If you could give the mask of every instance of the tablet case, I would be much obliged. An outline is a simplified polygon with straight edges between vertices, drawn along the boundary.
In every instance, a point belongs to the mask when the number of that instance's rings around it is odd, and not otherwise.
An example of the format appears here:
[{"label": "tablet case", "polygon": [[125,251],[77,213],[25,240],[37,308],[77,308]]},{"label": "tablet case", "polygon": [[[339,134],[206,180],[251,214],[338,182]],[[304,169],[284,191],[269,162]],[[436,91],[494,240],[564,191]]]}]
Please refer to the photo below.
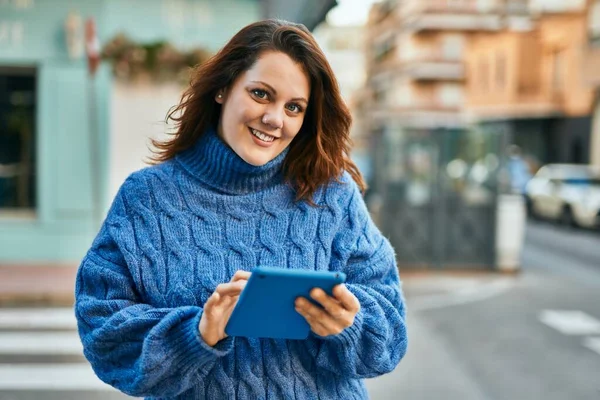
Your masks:
[{"label": "tablet case", "polygon": [[310,327],[304,318],[295,309],[295,299],[300,296],[311,300],[309,293],[314,287],[320,287],[331,295],[333,287],[338,284],[345,282],[346,277],[344,273],[338,272],[288,269],[268,267],[257,267],[252,272],[251,276],[238,301],[225,328],[226,335],[254,338],[293,339],[305,339],[310,331]]}]

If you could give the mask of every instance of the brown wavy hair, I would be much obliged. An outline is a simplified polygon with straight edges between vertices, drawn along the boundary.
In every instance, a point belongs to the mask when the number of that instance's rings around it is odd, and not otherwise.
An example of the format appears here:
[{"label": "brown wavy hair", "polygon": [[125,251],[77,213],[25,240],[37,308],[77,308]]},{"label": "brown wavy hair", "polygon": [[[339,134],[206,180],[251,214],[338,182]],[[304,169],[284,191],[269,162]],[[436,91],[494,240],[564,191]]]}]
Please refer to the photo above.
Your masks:
[{"label": "brown wavy hair", "polygon": [[222,107],[214,99],[218,91],[228,87],[243,73],[251,68],[263,52],[275,51],[284,53],[296,62],[303,66],[310,78],[311,88],[309,103],[301,129],[293,140],[283,165],[284,177],[296,190],[296,200],[305,200],[312,204],[312,196],[318,188],[333,180],[338,181],[344,171],[348,172],[363,192],[366,186],[359,170],[350,158],[351,141],[350,137],[351,115],[341,96],[337,81],[325,56],[312,35],[304,25],[273,19],[252,23],[242,29],[215,55],[195,69],[188,89],[183,93],[180,103],[169,111],[165,122],[174,121],[176,128],[172,139],[163,142],[152,139],[153,151],[152,163],[164,162],[192,146],[209,127],[217,125]]}]

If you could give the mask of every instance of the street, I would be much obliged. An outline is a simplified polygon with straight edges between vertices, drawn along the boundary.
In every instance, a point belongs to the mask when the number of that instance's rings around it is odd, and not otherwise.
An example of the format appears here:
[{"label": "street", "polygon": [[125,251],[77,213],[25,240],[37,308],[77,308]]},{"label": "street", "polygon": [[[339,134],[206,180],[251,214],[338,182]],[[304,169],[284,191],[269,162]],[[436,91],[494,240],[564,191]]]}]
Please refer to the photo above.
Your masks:
[{"label": "street", "polygon": [[574,399],[585,400],[600,399],[600,233],[568,229],[541,222],[529,222],[527,230],[525,248],[523,254],[523,272],[516,276],[481,277],[473,276],[439,277],[437,284],[430,279],[411,279],[406,284],[408,303],[409,352],[402,363],[393,373],[369,382],[373,399],[400,399],[555,400]]},{"label": "street", "polygon": [[[583,400],[600,399],[600,233],[560,228],[548,223],[530,222],[527,231],[522,273],[514,275],[480,273],[428,274],[406,274],[404,285],[408,305],[409,349],[407,356],[393,373],[367,382],[372,399],[516,400]],[[67,309],[0,309],[0,400],[114,400],[127,398],[98,381],[82,356],[71,310]]]}]

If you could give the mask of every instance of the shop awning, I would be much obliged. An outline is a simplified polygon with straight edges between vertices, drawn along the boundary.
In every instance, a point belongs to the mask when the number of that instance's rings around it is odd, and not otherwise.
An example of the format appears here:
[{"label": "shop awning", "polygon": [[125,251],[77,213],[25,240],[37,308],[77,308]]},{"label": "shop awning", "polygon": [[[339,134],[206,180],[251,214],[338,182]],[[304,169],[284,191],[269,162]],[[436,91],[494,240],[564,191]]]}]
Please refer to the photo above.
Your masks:
[{"label": "shop awning", "polygon": [[290,21],[304,24],[308,29],[312,30],[320,23],[324,21],[325,17],[329,10],[337,4],[337,0],[262,0],[263,14],[266,18],[279,18]]}]

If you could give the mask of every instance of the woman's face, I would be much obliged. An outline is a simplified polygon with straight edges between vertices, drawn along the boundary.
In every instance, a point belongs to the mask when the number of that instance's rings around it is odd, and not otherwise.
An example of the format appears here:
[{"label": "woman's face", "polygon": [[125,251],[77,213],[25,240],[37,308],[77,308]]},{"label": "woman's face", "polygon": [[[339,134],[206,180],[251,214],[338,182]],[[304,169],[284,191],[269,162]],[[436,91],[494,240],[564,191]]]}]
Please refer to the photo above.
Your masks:
[{"label": "woman's face", "polygon": [[218,135],[246,162],[255,166],[261,166],[276,158],[291,142],[298,133],[303,123],[310,95],[310,80],[303,68],[283,52],[267,52],[262,54],[251,68],[239,76],[230,87],[219,93],[214,100],[223,105],[218,128]]}]

